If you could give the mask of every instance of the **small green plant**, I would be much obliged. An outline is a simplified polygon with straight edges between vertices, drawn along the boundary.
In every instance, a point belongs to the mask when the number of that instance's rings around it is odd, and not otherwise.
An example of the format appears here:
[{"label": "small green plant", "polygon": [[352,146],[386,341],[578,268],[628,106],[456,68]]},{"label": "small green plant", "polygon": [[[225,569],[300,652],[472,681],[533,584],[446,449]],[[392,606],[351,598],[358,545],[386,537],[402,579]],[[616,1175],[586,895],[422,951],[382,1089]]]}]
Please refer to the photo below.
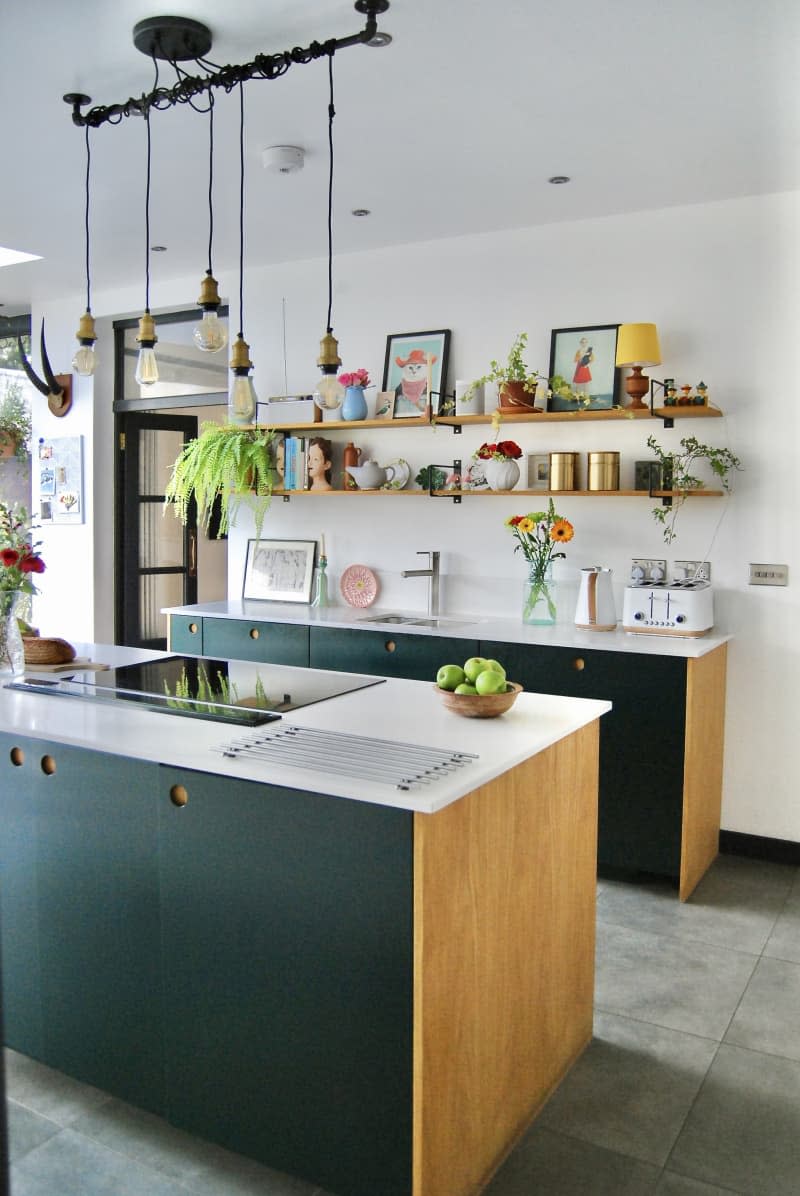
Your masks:
[{"label": "small green plant", "polygon": [[535,370],[529,370],[525,363],[523,355],[527,345],[528,333],[520,332],[515,338],[509,351],[505,365],[501,365],[497,360],[492,360],[487,374],[471,382],[464,396],[464,402],[470,402],[476,388],[487,383],[508,381],[522,383],[525,391],[530,394],[535,394],[538,382],[544,377]]},{"label": "small green plant", "polygon": [[31,435],[31,417],[30,406],[24,397],[22,383],[16,380],[7,380],[4,393],[0,402],[0,440],[14,445],[14,455],[23,462],[27,460]]},{"label": "small green plant", "polygon": [[694,437],[683,438],[680,442],[682,452],[670,452],[662,448],[651,434],[646,443],[656,455],[662,467],[662,475],[665,487],[677,492],[673,497],[670,505],[653,507],[653,517],[663,526],[663,536],[666,543],[670,545],[675,537],[675,524],[677,515],[689,492],[703,487],[703,481],[692,472],[701,461],[705,461],[724,490],[730,492],[729,472],[742,469],[740,460],[731,450],[703,444]]},{"label": "small green plant", "polygon": [[185,445],[172,468],[172,473],[165,489],[165,505],[172,505],[178,518],[186,524],[191,498],[196,498],[199,521],[207,531],[215,502],[219,497],[221,509],[218,537],[224,535],[235,520],[241,501],[246,502],[254,511],[256,538],[260,537],[264,519],[271,500],[274,478],[274,432],[270,429],[206,422],[201,427],[200,436]]}]

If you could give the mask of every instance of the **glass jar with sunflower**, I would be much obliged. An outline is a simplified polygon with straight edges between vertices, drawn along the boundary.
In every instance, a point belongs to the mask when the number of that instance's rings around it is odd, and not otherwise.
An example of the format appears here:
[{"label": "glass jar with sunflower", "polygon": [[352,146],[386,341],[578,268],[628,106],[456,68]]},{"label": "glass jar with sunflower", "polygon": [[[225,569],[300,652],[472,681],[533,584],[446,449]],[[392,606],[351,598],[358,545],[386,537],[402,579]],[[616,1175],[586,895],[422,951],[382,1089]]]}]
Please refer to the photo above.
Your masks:
[{"label": "glass jar with sunflower", "polygon": [[522,619],[525,624],[546,625],[555,623],[557,614],[554,582],[552,578],[552,560],[565,557],[565,552],[556,550],[559,544],[568,542],[573,538],[574,530],[572,524],[556,512],[551,497],[547,510],[509,517],[504,523],[517,541],[514,552],[521,550],[528,564],[528,575],[523,588],[523,608]]}]

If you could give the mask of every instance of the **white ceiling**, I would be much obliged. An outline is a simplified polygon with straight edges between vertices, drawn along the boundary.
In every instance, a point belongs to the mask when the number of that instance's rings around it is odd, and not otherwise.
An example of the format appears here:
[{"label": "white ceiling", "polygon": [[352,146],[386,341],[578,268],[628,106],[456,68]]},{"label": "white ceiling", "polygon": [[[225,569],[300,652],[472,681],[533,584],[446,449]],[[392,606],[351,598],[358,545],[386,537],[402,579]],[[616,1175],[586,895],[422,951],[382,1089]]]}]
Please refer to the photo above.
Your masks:
[{"label": "white ceiling", "polygon": [[[335,253],[416,241],[800,188],[800,91],[797,84],[800,19],[799,0],[563,0],[393,0],[378,24],[395,39],[387,49],[347,48],[335,58],[336,110]],[[84,133],[73,125],[62,94],[79,90],[106,105],[151,90],[153,66],[131,43],[136,21],[165,11],[206,22],[215,36],[210,58],[224,64],[359,31],[365,21],[348,0],[115,0],[17,0],[4,6],[0,30],[4,52],[0,84],[6,136],[0,200],[0,245],[43,255],[42,261],[0,269],[0,301],[5,315],[83,288]],[[246,263],[253,264],[322,256],[326,253],[327,69],[323,61],[291,68],[285,78],[246,85]],[[203,273],[206,262],[207,121],[185,107],[154,114],[151,243],[169,247],[151,258],[151,304],[157,310],[159,278]],[[95,291],[144,279],[144,125],[136,118],[92,132],[92,272]],[[216,93],[215,271],[225,295],[235,295],[238,252],[238,98]],[[305,170],[288,178],[264,172],[260,151],[274,144],[302,145],[307,154]],[[572,176],[567,187],[547,184],[555,173]],[[372,209],[367,220],[350,215],[356,206]],[[171,68],[163,67],[161,83],[172,85]]]}]

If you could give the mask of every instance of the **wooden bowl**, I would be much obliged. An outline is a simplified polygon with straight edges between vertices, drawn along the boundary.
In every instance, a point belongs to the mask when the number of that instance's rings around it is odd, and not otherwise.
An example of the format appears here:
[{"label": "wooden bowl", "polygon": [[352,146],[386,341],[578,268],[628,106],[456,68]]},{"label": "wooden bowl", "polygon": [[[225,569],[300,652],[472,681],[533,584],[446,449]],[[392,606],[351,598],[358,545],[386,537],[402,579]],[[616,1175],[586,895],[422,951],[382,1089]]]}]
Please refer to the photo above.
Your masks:
[{"label": "wooden bowl", "polygon": [[433,687],[441,697],[446,708],[464,717],[477,718],[494,718],[506,712],[514,703],[518,695],[524,689],[519,683],[507,682],[506,692],[487,695],[460,694],[442,689],[438,686]]}]

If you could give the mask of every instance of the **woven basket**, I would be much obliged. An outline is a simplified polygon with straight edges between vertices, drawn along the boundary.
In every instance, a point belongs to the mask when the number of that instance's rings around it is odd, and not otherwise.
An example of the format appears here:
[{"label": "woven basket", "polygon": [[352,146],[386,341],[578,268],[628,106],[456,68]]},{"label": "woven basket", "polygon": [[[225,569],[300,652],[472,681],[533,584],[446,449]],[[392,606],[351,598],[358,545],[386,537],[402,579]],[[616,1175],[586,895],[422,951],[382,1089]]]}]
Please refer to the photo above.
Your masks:
[{"label": "woven basket", "polygon": [[76,657],[75,649],[65,640],[58,638],[33,637],[23,636],[24,652],[24,657],[26,664],[35,665],[68,663]]}]

